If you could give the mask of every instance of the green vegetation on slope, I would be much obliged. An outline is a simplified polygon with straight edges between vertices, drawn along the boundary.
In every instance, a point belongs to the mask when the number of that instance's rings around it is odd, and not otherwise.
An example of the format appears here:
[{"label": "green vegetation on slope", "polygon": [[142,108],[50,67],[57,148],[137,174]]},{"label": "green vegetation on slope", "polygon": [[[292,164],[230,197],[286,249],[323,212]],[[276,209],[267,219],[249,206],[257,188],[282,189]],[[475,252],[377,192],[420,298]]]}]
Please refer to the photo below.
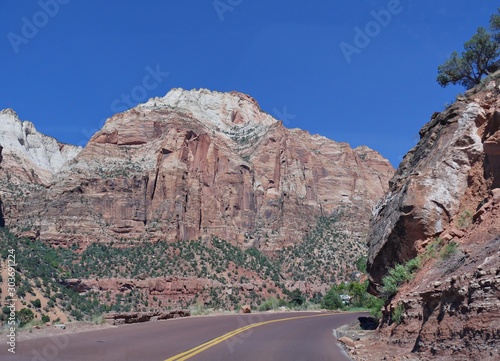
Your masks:
[{"label": "green vegetation on slope", "polygon": [[[3,263],[8,257],[8,249],[14,249],[16,257],[16,296],[20,298],[23,308],[19,310],[19,316],[22,324],[29,322],[32,318],[32,309],[42,308],[40,300],[36,299],[29,303],[23,299],[29,294],[36,297],[36,290],[41,291],[48,301],[41,311],[48,312],[57,307],[77,320],[83,319],[84,315],[106,312],[108,307],[99,303],[95,294],[89,293],[83,297],[71,289],[64,286],[61,281],[66,276],[70,275],[70,270],[75,259],[75,255],[71,251],[62,249],[55,249],[41,242],[17,238],[4,228],[0,228],[1,257]],[[7,318],[6,312],[2,312],[1,319]],[[2,298],[9,298],[9,296],[2,295]]]},{"label": "green vegetation on slope", "polygon": [[[113,243],[92,243],[85,248],[75,242],[70,248],[52,247],[44,243],[15,237],[5,229],[0,229],[0,242],[5,250],[12,248],[16,249],[18,262],[17,269],[17,293],[26,308],[35,310],[46,321],[46,313],[61,310],[75,320],[87,319],[111,311],[141,311],[187,307],[238,309],[241,304],[249,304],[255,308],[261,303],[266,308],[284,305],[298,308],[319,307],[324,295],[318,292],[303,293],[296,288],[296,282],[303,282],[324,288],[351,279],[363,266],[366,249],[360,242],[349,239],[342,230],[342,218],[340,214],[319,217],[303,243],[288,247],[269,256],[254,248],[244,250],[226,241],[215,237],[208,241],[148,242],[117,241]],[[174,300],[132,286],[110,291],[87,291],[80,294],[67,286],[69,279],[99,280],[116,279],[125,281],[129,279],[139,280],[148,278],[183,279],[200,279],[209,281],[198,294],[180,295]],[[3,250],[1,258],[6,259],[7,255]]]},{"label": "green vegetation on slope", "polygon": [[[426,248],[423,253],[403,264],[397,264],[388,271],[387,275],[382,278],[382,296],[388,299],[395,295],[403,284],[413,280],[417,271],[421,268],[426,261],[439,258],[442,261],[446,261],[459,252],[458,244],[453,241],[446,243],[440,238],[436,237]],[[446,269],[442,270],[445,274],[452,271],[457,266],[456,262],[452,262],[452,263],[444,265]]]},{"label": "green vegetation on slope", "polygon": [[348,237],[346,235],[342,228],[342,213],[337,213],[329,216],[321,216],[317,218],[317,222],[315,228],[308,234],[303,242],[286,248],[278,252],[277,261],[282,272],[289,275],[295,281],[305,281],[312,284],[334,284],[351,279],[352,273],[358,271],[357,262],[361,256],[366,254],[366,245]]}]

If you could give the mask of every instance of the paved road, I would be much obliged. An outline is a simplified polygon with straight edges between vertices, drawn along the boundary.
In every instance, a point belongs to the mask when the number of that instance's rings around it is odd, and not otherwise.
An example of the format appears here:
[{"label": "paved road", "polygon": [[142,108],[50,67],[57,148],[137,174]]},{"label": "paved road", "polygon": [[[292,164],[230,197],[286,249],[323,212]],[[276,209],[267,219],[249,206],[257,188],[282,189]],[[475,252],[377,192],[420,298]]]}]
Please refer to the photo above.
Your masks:
[{"label": "paved road", "polygon": [[6,339],[0,343],[0,361],[85,361],[90,360],[121,361],[185,361],[246,360],[307,361],[333,360],[338,361],[349,360],[336,344],[332,334],[332,329],[354,320],[363,314],[323,314],[302,312],[298,313],[258,314],[203,317],[196,317],[122,326],[109,329],[17,342],[15,356],[7,352],[6,335],[0,336]]}]

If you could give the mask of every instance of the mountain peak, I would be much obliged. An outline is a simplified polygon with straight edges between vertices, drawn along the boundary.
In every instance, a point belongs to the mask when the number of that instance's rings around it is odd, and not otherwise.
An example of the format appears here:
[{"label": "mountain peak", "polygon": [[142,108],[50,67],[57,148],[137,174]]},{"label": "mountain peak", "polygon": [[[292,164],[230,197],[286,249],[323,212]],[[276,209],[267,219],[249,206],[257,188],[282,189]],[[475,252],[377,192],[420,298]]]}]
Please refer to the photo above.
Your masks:
[{"label": "mountain peak", "polygon": [[192,115],[194,117],[223,130],[230,128],[243,128],[259,126],[269,127],[278,121],[270,115],[263,112],[255,99],[248,95],[236,91],[226,92],[211,91],[207,89],[200,89],[186,90],[179,88],[174,88],[163,97],[155,97],[143,104],[138,105],[138,108],[173,108],[179,111]]},{"label": "mountain peak", "polygon": [[18,115],[14,110],[10,108],[8,108],[0,110],[0,115],[2,115],[9,116],[14,118],[19,119],[19,117]]},{"label": "mountain peak", "polygon": [[272,125],[280,123],[275,118],[261,110],[260,106],[254,98],[246,94],[235,91],[229,92],[219,92],[201,88],[201,89],[186,90],[179,88],[174,88],[167,93],[164,97],[158,97],[152,98],[145,103],[138,105],[136,109],[153,111],[167,108],[186,115],[199,121],[211,130],[224,135],[234,141],[238,141],[243,137],[261,137]]},{"label": "mountain peak", "polygon": [[[81,151],[81,147],[61,144],[55,139],[40,133],[36,130],[34,124],[28,121],[22,121],[13,109],[8,108],[0,111],[0,122],[2,129],[0,133],[0,145],[3,149],[3,155],[5,156],[3,160],[4,166],[10,168],[12,174],[16,174],[15,168],[21,168],[37,170],[39,179],[45,183],[49,182],[53,174],[59,171],[68,160],[72,159]],[[22,177],[25,172],[20,172],[18,175]]]}]

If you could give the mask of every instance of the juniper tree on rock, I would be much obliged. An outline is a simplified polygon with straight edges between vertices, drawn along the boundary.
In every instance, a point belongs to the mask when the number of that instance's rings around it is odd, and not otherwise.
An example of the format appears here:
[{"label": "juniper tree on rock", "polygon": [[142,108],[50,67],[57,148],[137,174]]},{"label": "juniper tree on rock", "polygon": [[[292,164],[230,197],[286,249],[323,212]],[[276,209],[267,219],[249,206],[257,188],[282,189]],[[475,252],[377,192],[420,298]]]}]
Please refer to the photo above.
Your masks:
[{"label": "juniper tree on rock", "polygon": [[[480,83],[483,77],[488,74],[500,55],[500,42],[496,40],[495,36],[488,32],[484,27],[480,27],[472,38],[464,44],[464,50],[460,56],[457,52],[453,52],[448,60],[442,65],[438,67],[438,73],[437,82],[444,87],[450,84],[459,84],[469,89]],[[500,25],[500,15],[492,16],[491,25],[493,31],[494,26]]]},{"label": "juniper tree on rock", "polygon": [[498,13],[491,16],[490,21],[490,28],[493,33],[493,37],[495,40],[496,41],[500,43],[500,7],[498,10]]}]

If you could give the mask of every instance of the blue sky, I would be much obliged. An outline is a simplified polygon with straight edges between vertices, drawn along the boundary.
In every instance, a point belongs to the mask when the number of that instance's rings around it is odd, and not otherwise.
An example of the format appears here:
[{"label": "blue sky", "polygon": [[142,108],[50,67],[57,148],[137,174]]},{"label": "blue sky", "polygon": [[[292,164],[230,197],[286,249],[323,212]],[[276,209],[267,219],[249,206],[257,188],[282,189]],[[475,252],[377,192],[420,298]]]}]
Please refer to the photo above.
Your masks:
[{"label": "blue sky", "polygon": [[419,129],[427,122],[434,111],[439,111],[463,89],[459,87],[441,88],[435,81],[438,65],[444,62],[453,50],[461,50],[463,43],[471,37],[479,26],[487,26],[489,18],[499,6],[495,1],[435,0],[422,1],[402,0],[146,0],[39,0],[0,0],[0,108],[14,108],[22,119],[34,122],[37,129],[66,143],[84,145],[105,119],[114,113],[155,96],[163,96],[172,88],[205,88],[221,91],[237,90],[252,95],[265,111],[283,120],[286,126],[302,128],[354,146],[365,145],[377,150],[396,166],[407,151],[416,144]]}]

